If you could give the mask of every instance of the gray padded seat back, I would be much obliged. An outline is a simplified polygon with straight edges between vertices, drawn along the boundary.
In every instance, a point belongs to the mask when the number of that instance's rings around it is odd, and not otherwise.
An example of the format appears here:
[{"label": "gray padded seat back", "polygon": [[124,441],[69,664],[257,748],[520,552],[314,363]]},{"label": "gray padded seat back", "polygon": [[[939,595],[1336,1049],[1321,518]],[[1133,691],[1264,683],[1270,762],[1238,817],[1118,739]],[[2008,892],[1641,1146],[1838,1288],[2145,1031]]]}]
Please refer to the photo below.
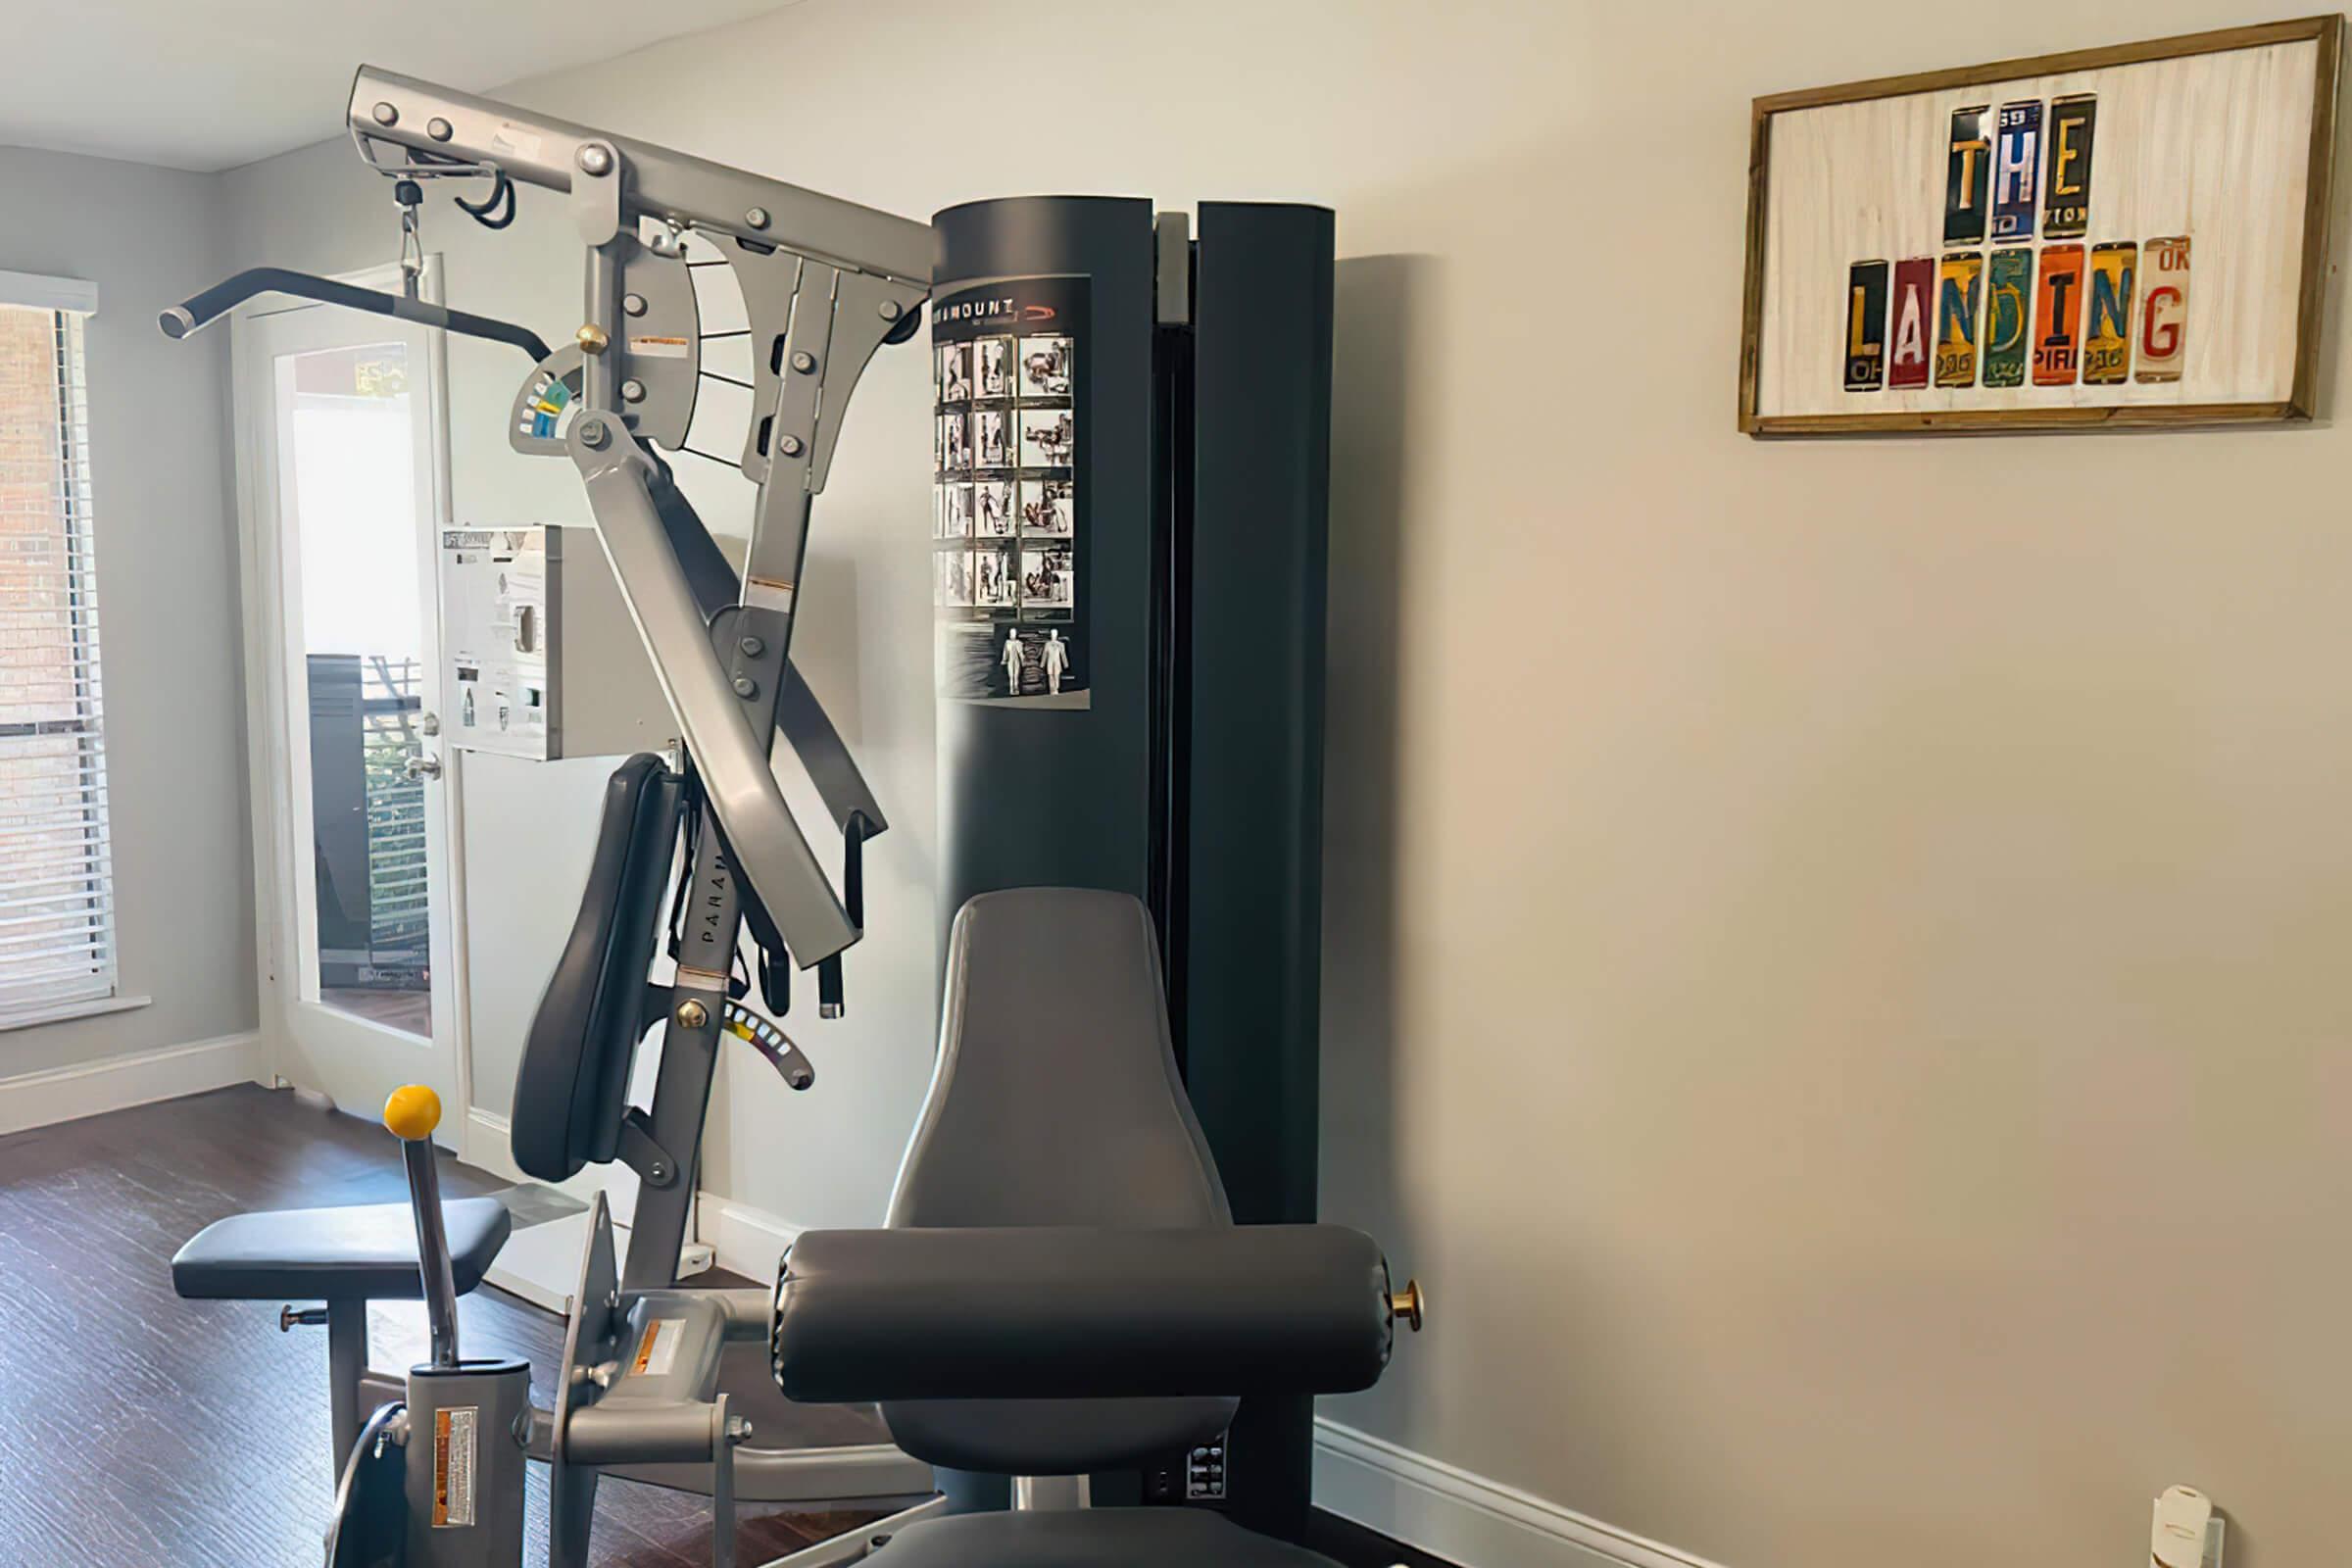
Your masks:
[{"label": "gray padded seat back", "polygon": [[[1128,895],[1095,890],[1025,888],[976,896],[957,914],[951,942],[939,1051],[927,1099],[901,1168],[887,1222],[893,1227],[1074,1226],[1167,1228],[1231,1224],[1227,1199],[1177,1071],[1152,923],[1143,905]],[[1064,1474],[1132,1463],[1211,1436],[1229,1423],[1236,1401],[1219,1397],[889,1401],[882,1410],[902,1447],[937,1465],[1012,1474]]]},{"label": "gray padded seat back", "polygon": [[573,928],[548,981],[526,1036],[512,1105],[510,1144],[514,1162],[527,1174],[552,1183],[567,1180],[590,1162],[610,1162],[615,1154],[635,1052],[646,1031],[647,971],[656,952],[677,841],[685,781],[649,753],[626,759],[608,780],[597,840]]}]

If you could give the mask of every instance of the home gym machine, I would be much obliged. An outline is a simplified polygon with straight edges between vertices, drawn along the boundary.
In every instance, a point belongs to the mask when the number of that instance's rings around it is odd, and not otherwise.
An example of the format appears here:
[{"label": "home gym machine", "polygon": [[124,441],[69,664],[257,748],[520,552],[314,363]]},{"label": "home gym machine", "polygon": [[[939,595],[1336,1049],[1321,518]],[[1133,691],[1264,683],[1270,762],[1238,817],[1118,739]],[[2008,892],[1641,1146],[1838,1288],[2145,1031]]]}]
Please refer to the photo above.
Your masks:
[{"label": "home gym machine", "polygon": [[[1205,1496],[1272,1521],[1303,1507],[1307,1395],[1368,1384],[1418,1302],[1351,1232],[1226,1223],[1311,1219],[1322,495],[1329,341],[1330,215],[1309,209],[1203,209],[1198,283],[1185,234],[1137,204],[983,204],[924,225],[707,162],[367,68],[355,82],[349,121],[362,157],[395,183],[409,286],[397,296],[265,268],[164,312],[166,333],[182,337],[265,290],[379,312],[519,347],[534,360],[510,417],[515,451],[569,460],[681,736],[682,767],[634,757],[612,776],[583,907],[527,1041],[512,1124],[516,1163],[549,1181],[617,1157],[644,1180],[626,1261],[597,1201],[551,1411],[529,1407],[526,1368],[459,1357],[454,1300],[487,1268],[510,1225],[495,1200],[439,1202],[421,1110],[396,1103],[386,1118],[408,1143],[414,1207],[233,1216],[192,1241],[173,1264],[183,1296],[325,1301],[280,1319],[326,1324],[341,1478],[330,1564],[470,1568],[518,1560],[523,1453],[551,1462],[550,1563],[583,1564],[600,1473],[706,1492],[714,1503],[713,1563],[733,1562],[733,1500],[896,1501],[930,1492],[929,1467],[885,1443],[840,1452],[761,1449],[720,1374],[727,1344],[770,1339],[774,1383],[799,1400],[882,1400],[935,1461],[964,1469],[1098,1476],[1161,1501]],[[885,1232],[805,1237],[775,1292],[681,1290],[674,1279],[718,1042],[743,1037],[802,1090],[815,1069],[750,999],[784,1012],[794,968],[814,969],[820,1016],[844,1009],[843,956],[862,928],[860,849],[887,820],[789,654],[812,495],[824,485],[849,394],[872,354],[917,330],[936,268],[963,295],[1003,282],[1023,313],[1004,343],[1021,389],[961,399],[962,436],[1019,444],[967,456],[1024,514],[991,603],[942,590],[943,767],[961,778],[1015,761],[1047,768],[1012,780],[1026,812],[976,832],[968,795],[949,791],[947,900],[1055,880],[1089,888],[977,898],[952,939],[950,1000],[977,997],[973,953],[998,953],[996,1016],[951,1006],[935,1086]],[[1038,1208],[1036,1172],[959,1213],[915,1174],[972,1161],[968,1136],[939,1152],[960,1037],[985,1023],[1007,1060],[1116,1039],[1106,1096],[1163,1081],[1169,1195]],[[518,183],[558,191],[587,252],[583,322],[567,345],[418,299],[420,181],[487,180],[487,197],[458,205],[492,228],[512,221]],[[739,466],[758,486],[748,557],[738,573],[670,479],[703,376],[689,236],[731,269],[749,317],[754,408]],[[1152,499],[1194,489],[1187,439],[1218,418],[1212,387],[1229,396],[1234,483],[1284,490],[1270,505],[1234,492],[1212,526]],[[365,1371],[367,1300],[424,1296],[433,1356],[402,1380]],[[789,811],[767,762],[779,732],[803,760],[843,841],[838,891]],[[937,1498],[794,1562],[851,1562],[896,1535],[895,1563],[1000,1561],[966,1546],[916,1549]],[[654,1024],[666,1032],[651,1106],[626,1102],[631,1056]],[[1202,1560],[1183,1554],[1157,1525],[1102,1562]],[[1196,594],[1181,587],[1224,545],[1248,581]],[[932,1319],[995,1281],[1012,1296],[959,1325]],[[971,681],[978,641],[1004,647],[1002,695]],[[1143,939],[1057,971],[1102,930]],[[1240,747],[1254,760],[1211,775],[1189,760]],[[675,979],[647,981],[658,931],[666,931]],[[1057,933],[1047,957],[1013,953],[1020,933]],[[953,1182],[965,1198],[991,1190],[970,1168]],[[941,415],[943,497],[956,481]],[[1242,268],[1269,270],[1259,311]],[[1130,1404],[1182,1405],[1136,1426]],[[1186,981],[1230,965],[1232,989]],[[1036,1150],[981,1161],[1016,1172]]]},{"label": "home gym machine", "polygon": [[772,1565],[799,1568],[869,1559],[896,1568],[1331,1568],[1334,1564],[1205,1509],[1097,1505],[1092,1476],[1226,1431],[1244,1398],[1366,1389],[1388,1365],[1398,1326],[1421,1327],[1418,1287],[1395,1290],[1385,1257],[1361,1232],[1320,1224],[1239,1226],[1175,1065],[1155,926],[1140,900],[1101,889],[1026,888],[977,896],[956,916],[951,940],[939,1064],[901,1171],[889,1229],[807,1233],[782,1260],[775,1289],[630,1291],[615,1284],[609,1247],[590,1250],[552,1413],[530,1406],[526,1364],[460,1356],[452,1261],[429,1139],[440,1105],[422,1087],[395,1092],[384,1122],[404,1143],[432,1355],[368,1422],[346,1466],[328,1540],[327,1567],[486,1568],[517,1562],[523,1535],[523,1457],[535,1427],[553,1427],[551,1561],[574,1562],[566,1504],[604,1462],[709,1451],[714,1468],[712,1563],[733,1563],[730,1446],[741,1426],[713,1386],[726,1340],[764,1334],[777,1386],[799,1402],[878,1400],[908,1450],[943,1464],[1017,1473],[1010,1508],[889,1521]]},{"label": "home gym machine", "polygon": [[[974,202],[939,213],[931,314],[940,457],[936,553],[942,929],[974,895],[1039,884],[1113,890],[1142,900],[1160,937],[1177,1061],[1238,1220],[1299,1224],[1316,1218],[1320,966],[1322,734],[1334,215],[1320,206],[1202,202],[1194,220],[1136,198],[1030,197]],[[1311,1401],[1271,1396],[1245,1402],[1231,1432],[1095,1482],[1098,1494],[1205,1503],[1256,1528],[1296,1535],[1310,1496]]]},{"label": "home gym machine", "polygon": [[[861,850],[889,821],[816,697],[790,661],[811,499],[825,484],[849,397],[873,354],[919,331],[934,244],[926,225],[757,175],[371,69],[355,78],[348,117],[356,149],[396,197],[406,288],[392,295],[270,267],[244,272],[162,313],[163,331],[183,338],[265,291],[390,315],[519,349],[532,361],[513,401],[507,436],[514,452],[568,462],[578,470],[612,575],[675,719],[684,766],[634,757],[612,779],[582,909],[526,1040],[511,1125],[514,1160],[529,1176],[560,1182],[593,1161],[625,1161],[641,1181],[618,1286],[634,1292],[669,1289],[689,1227],[704,1119],[720,1044],[742,1038],[798,1091],[814,1082],[813,1064],[773,1021],[790,1004],[794,969],[813,969],[817,1012],[837,1017],[847,1004],[843,956],[862,928]],[[337,1463],[352,1449],[368,1409],[403,1396],[403,1380],[367,1370],[366,1300],[418,1293],[405,1216],[383,1210],[237,1216],[193,1241],[174,1265],[183,1295],[324,1301],[282,1320],[327,1327]],[[586,253],[581,324],[553,350],[530,329],[419,299],[423,185],[433,180],[469,181],[483,193],[457,206],[492,229],[512,223],[521,185],[557,192]],[[665,453],[683,451],[706,368],[689,239],[727,268],[742,296],[755,410],[735,461],[758,488],[743,567],[730,564],[673,480]],[[745,1499],[886,1508],[931,1496],[931,1469],[896,1448],[877,1419],[867,1440],[808,1448],[770,1447],[746,1431],[739,1412],[727,1467],[701,1450],[604,1454],[596,1469],[710,1493],[725,1478]],[[838,890],[784,802],[768,759],[779,732],[802,760],[840,836]],[[470,1289],[505,1241],[509,1223],[493,1202],[449,1204],[455,1284]],[[558,1465],[557,1563],[580,1559],[596,1470]],[[625,1102],[634,1050],[656,1023],[664,1026],[659,1077],[648,1108]],[[684,853],[689,893],[668,912],[673,980],[647,982],[674,861]],[[775,1395],[761,1356],[724,1358],[739,1407]],[[563,1428],[541,1422],[533,1450],[555,1459]],[[613,1249],[600,1203],[590,1252]]]}]

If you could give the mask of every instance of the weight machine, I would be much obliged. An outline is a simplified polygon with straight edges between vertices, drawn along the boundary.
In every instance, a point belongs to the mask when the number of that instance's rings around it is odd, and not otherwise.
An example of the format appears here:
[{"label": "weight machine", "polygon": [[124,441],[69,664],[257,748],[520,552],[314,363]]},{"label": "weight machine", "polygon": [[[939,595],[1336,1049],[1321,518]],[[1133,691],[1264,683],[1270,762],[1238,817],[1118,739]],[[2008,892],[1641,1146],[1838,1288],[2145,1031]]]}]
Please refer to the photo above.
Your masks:
[{"label": "weight machine", "polygon": [[[249,270],[162,313],[166,334],[183,338],[263,291],[375,312],[522,349],[533,363],[511,406],[512,449],[574,465],[616,583],[677,723],[683,765],[633,757],[612,776],[581,911],[527,1039],[512,1125],[516,1164],[547,1181],[619,1158],[644,1182],[626,1259],[618,1259],[601,1196],[578,1278],[553,1410],[532,1407],[523,1363],[460,1357],[454,1305],[498,1252],[510,1223],[494,1200],[440,1202],[429,1139],[437,1107],[403,1090],[385,1115],[407,1150],[411,1207],[232,1216],[194,1239],[173,1263],[183,1296],[324,1299],[280,1321],[325,1323],[340,1476],[328,1568],[484,1568],[520,1561],[524,1456],[551,1463],[550,1564],[584,1565],[598,1476],[610,1472],[710,1494],[713,1565],[732,1565],[735,1499],[912,1502],[884,1524],[790,1560],[809,1568],[882,1552],[889,1564],[1026,1562],[972,1544],[914,1546],[941,1508],[925,1462],[886,1444],[841,1451],[762,1449],[720,1379],[727,1344],[767,1340],[774,1380],[798,1400],[897,1400],[885,1413],[940,1464],[1075,1478],[1074,1488],[1023,1483],[1018,1500],[1083,1500],[1086,1474],[1220,1435],[1239,1396],[1363,1387],[1380,1374],[1399,1316],[1418,1328],[1418,1292],[1395,1292],[1369,1240],[1328,1226],[1234,1226],[1171,1051],[1152,913],[1123,894],[1036,889],[975,898],[956,926],[941,1068],[886,1232],[814,1233],[798,1244],[775,1290],[682,1290],[675,1280],[717,1048],[731,1034],[755,1045],[796,1091],[813,1083],[814,1066],[748,999],[784,1013],[795,969],[813,969],[820,1016],[844,1010],[843,956],[862,931],[861,852],[888,820],[790,654],[813,496],[824,487],[850,393],[876,351],[913,336],[932,283],[935,234],[927,225],[696,158],[364,67],[347,114],[360,157],[395,183],[406,287],[394,296],[271,268]],[[1053,927],[1070,948],[1118,934],[1093,973],[1030,976],[999,997],[1007,1017],[1048,1001],[999,1051],[1062,1051],[1073,1081],[1098,1054],[1118,1062],[1102,1091],[1153,1104],[1167,1192],[1039,1215],[1014,1187],[976,1207],[924,1197],[917,1169],[956,1170],[955,1193],[987,1195],[996,1165],[939,1128],[964,1123],[993,1067],[952,1072],[964,1032],[1005,1021],[972,1009],[971,946],[1004,948],[995,985],[1020,968],[1005,932]],[[513,221],[519,184],[559,193],[585,251],[582,321],[569,343],[420,300],[422,181],[487,181],[461,209],[491,229]],[[704,371],[688,236],[716,249],[748,310],[753,408],[738,465],[757,489],[748,554],[738,573],[679,491],[662,451],[681,452]],[[432,1326],[432,1357],[398,1380],[365,1370],[367,1300],[422,1295]],[[779,733],[806,766],[842,844],[836,883],[792,815],[768,763]],[[1103,1562],[1202,1561],[1202,1538],[1140,1530]],[[656,1023],[666,1032],[651,1106],[625,1102],[633,1051]],[[1322,1559],[1249,1555],[1257,1537],[1230,1526],[1205,1555],[1238,1563]],[[666,932],[675,977],[647,980],[657,929]]]}]

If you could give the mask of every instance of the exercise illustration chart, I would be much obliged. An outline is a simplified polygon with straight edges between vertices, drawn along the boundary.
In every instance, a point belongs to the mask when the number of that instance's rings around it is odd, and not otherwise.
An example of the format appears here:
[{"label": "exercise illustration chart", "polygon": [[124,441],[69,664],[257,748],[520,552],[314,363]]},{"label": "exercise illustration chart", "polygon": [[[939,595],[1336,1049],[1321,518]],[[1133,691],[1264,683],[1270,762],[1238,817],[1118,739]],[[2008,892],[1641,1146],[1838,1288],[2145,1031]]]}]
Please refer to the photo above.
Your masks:
[{"label": "exercise illustration chart", "polygon": [[931,320],[935,380],[934,487],[932,544],[938,693],[957,700],[1054,709],[1089,707],[1088,634],[1083,576],[1087,534],[1080,457],[1084,435],[1074,395],[1083,357],[1088,283],[1080,276],[997,279],[934,301]]}]

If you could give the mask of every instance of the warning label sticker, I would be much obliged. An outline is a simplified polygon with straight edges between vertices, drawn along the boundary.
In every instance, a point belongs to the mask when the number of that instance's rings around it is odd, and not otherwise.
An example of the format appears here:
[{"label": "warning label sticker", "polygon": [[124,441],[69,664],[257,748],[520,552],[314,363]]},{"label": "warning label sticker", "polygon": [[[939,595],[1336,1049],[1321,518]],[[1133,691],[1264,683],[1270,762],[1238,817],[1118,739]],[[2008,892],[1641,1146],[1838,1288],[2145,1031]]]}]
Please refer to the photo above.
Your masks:
[{"label": "warning label sticker", "polygon": [[476,1523],[476,1471],[478,1456],[479,1407],[450,1407],[436,1411],[434,1426],[434,1497],[432,1509],[432,1528],[469,1528]]},{"label": "warning label sticker", "polygon": [[683,1319],[656,1319],[647,1325],[630,1369],[633,1375],[665,1375],[674,1363],[683,1329]]}]

